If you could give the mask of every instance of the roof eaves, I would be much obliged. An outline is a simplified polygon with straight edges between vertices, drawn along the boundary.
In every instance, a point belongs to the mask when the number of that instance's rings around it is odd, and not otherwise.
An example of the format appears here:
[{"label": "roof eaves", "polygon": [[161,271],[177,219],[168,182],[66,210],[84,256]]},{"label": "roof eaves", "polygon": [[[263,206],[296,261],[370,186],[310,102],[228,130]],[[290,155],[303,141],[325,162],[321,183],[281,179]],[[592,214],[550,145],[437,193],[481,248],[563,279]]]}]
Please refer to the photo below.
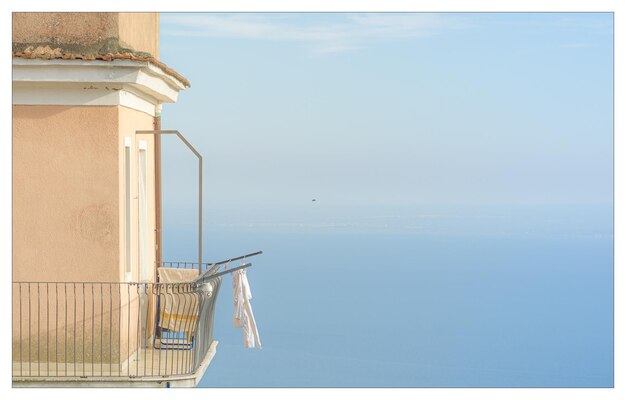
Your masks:
[{"label": "roof eaves", "polygon": [[14,51],[12,55],[14,58],[35,59],[43,59],[48,60],[53,59],[76,60],[95,60],[110,61],[119,59],[123,59],[141,62],[147,62],[159,68],[179,81],[186,87],[191,87],[190,82],[183,76],[156,58],[151,56],[137,55],[129,52],[123,53],[91,54],[85,54],[65,53],[59,48],[52,49],[48,46],[35,48],[32,46],[20,51]]}]

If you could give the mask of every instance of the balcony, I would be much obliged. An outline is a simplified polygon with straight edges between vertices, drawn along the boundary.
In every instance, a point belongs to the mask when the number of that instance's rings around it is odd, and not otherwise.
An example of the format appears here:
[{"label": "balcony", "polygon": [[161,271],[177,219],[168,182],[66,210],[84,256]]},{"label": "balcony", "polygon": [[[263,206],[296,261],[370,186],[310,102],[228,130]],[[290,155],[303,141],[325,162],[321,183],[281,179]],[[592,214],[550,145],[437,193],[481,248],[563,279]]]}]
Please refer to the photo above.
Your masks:
[{"label": "balcony", "polygon": [[[201,264],[197,279],[190,282],[178,283],[62,282],[13,282],[12,292],[13,310],[13,330],[12,373],[14,386],[40,386],[44,383],[65,386],[123,387],[128,386],[196,386],[216,352],[217,342],[213,336],[213,323],[215,306],[223,275],[235,270],[250,267],[249,263],[218,273],[219,266],[257,253],[216,263]],[[198,263],[168,262],[159,265],[166,268],[177,268],[181,270],[198,269]]]}]

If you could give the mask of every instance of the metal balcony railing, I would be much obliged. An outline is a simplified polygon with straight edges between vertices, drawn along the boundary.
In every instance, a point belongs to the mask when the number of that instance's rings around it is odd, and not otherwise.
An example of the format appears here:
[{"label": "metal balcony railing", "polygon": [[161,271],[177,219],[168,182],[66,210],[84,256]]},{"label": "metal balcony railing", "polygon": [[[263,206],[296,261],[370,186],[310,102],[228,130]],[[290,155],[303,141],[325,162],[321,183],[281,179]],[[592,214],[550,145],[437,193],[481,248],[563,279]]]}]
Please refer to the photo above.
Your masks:
[{"label": "metal balcony railing", "polygon": [[198,269],[200,274],[204,272],[210,268],[214,266],[227,265],[225,264],[230,263],[236,261],[240,261],[245,262],[246,259],[259,255],[264,253],[261,251],[257,251],[252,253],[251,253],[240,256],[217,262],[200,263],[194,262],[181,262],[177,261],[173,262],[166,261],[158,263],[157,262],[157,266],[162,267],[171,268],[194,269]]},{"label": "metal balcony railing", "polygon": [[163,377],[193,374],[203,361],[213,342],[213,323],[215,303],[221,284],[221,276],[190,283],[124,283],[82,282],[13,282],[13,378],[46,377],[113,377],[133,379],[144,377]]}]

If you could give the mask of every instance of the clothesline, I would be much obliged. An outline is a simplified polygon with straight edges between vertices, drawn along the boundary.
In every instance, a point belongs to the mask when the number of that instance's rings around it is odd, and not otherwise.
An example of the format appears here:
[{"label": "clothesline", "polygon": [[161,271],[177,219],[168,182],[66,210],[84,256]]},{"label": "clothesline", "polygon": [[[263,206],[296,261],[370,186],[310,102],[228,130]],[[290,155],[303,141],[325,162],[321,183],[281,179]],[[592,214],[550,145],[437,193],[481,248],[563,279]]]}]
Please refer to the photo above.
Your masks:
[{"label": "clothesline", "polygon": [[[228,270],[213,274],[209,274],[210,271],[206,271],[201,275],[196,278],[195,281],[199,281],[207,279],[212,279],[232,272],[235,271],[247,268],[252,266],[252,264],[251,263],[247,263],[230,269]],[[214,264],[217,265],[219,264]]]},{"label": "clothesline", "polygon": [[[206,270],[195,279],[196,282],[200,281],[214,278],[242,269],[250,267],[253,264],[247,263],[231,269],[217,273],[215,273],[216,271],[212,268]],[[244,260],[247,258],[262,254],[262,251],[258,251],[252,253],[232,258],[214,263],[204,263],[205,265],[213,267],[229,263],[235,261],[240,260]]]},{"label": "clothesline", "polygon": [[260,251],[256,251],[258,252],[251,253],[244,255],[236,257],[226,260],[213,263],[211,262],[207,263],[203,263],[203,265],[213,266],[216,265],[220,265],[239,260],[251,257],[262,254],[264,252]]}]

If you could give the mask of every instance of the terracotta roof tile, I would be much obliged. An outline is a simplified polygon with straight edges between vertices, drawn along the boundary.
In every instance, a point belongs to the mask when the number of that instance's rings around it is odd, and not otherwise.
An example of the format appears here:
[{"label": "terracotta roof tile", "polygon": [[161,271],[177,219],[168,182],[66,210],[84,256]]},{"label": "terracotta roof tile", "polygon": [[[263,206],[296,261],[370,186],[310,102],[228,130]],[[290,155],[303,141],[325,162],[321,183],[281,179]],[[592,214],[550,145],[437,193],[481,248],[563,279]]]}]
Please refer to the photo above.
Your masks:
[{"label": "terracotta roof tile", "polygon": [[169,67],[164,63],[153,57],[148,57],[136,55],[131,53],[101,54],[83,54],[63,53],[60,48],[53,49],[49,46],[44,47],[40,46],[36,48],[31,46],[20,52],[13,52],[13,58],[38,59],[65,59],[96,60],[111,61],[117,59],[126,59],[141,62],[148,62],[163,70],[164,72],[180,81],[185,87],[191,87],[190,82],[184,77],[174,70]]}]

